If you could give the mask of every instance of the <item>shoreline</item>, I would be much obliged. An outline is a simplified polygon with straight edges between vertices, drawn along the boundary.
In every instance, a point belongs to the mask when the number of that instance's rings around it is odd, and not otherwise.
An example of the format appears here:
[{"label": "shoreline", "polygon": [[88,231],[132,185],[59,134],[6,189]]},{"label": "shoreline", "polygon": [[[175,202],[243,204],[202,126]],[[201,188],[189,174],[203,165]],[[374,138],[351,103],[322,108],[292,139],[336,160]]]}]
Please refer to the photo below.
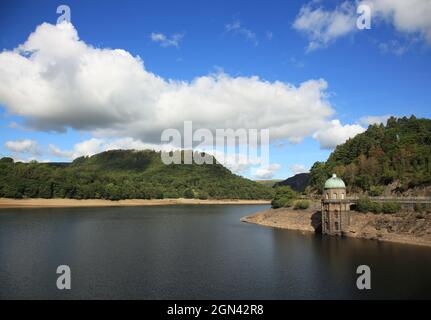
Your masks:
[{"label": "shoreline", "polygon": [[221,205],[234,204],[239,205],[266,204],[270,204],[270,201],[264,200],[242,200],[224,199],[220,200],[212,199],[207,200],[193,199],[186,199],[182,198],[176,199],[131,199],[114,201],[101,199],[85,199],[81,200],[75,199],[44,199],[38,198],[22,199],[0,198],[0,209],[15,208],[58,208],[93,207],[114,207],[137,206],[175,205]]},{"label": "shoreline", "polygon": [[[380,241],[422,246],[431,247],[431,229],[427,220],[422,220],[414,218],[414,213],[404,212],[401,216],[380,214],[351,212],[351,224],[348,231],[344,235],[345,237]],[[261,226],[285,229],[304,232],[319,233],[321,214],[313,210],[294,210],[283,208],[280,209],[269,209],[247,216],[241,218],[242,222],[255,224]],[[419,235],[401,231],[408,227],[409,230],[416,229],[422,225],[426,231]],[[397,226],[400,230],[396,230]]]}]

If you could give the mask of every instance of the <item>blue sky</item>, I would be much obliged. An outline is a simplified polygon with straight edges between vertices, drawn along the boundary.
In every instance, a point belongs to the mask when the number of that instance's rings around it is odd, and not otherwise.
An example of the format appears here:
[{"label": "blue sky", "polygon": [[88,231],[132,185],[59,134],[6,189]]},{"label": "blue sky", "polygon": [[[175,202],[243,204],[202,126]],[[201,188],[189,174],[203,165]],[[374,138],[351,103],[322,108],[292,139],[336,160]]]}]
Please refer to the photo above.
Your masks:
[{"label": "blue sky", "polygon": [[[226,94],[232,101],[232,109],[239,98],[241,106],[237,111],[225,112],[226,122],[214,121],[214,128],[225,122],[235,127],[245,123],[251,128],[260,128],[259,109],[263,111],[270,105],[280,112],[280,118],[288,122],[297,118],[302,127],[321,121],[322,133],[315,127],[298,135],[302,139],[291,139],[296,135],[286,128],[281,129],[275,118],[264,120],[261,126],[279,130],[270,148],[270,162],[276,165],[254,178],[285,178],[310,167],[316,161],[326,159],[335,143],[332,138],[336,136],[344,140],[357,133],[371,122],[383,119],[388,115],[400,116],[414,114],[419,117],[430,117],[431,85],[431,28],[430,15],[422,17],[429,8],[429,1],[423,0],[424,9],[416,13],[408,13],[400,2],[395,0],[393,7],[382,7],[380,0],[373,0],[372,27],[368,30],[356,30],[348,22],[356,23],[356,1],[95,1],[2,1],[0,5],[0,49],[7,53],[26,42],[32,32],[44,22],[55,26],[58,16],[55,9],[62,3],[71,8],[71,22],[80,39],[89,48],[121,49],[142,60],[146,71],[164,80],[183,81],[191,86],[194,79],[210,75],[225,74],[230,82],[240,78],[249,79],[257,75],[259,85],[274,87],[276,82],[295,86],[298,100],[310,95],[307,90],[298,90],[302,83],[322,79],[326,84],[325,88],[312,89],[324,96],[303,99],[318,104],[324,101],[333,112],[329,115],[315,116],[312,108],[309,116],[300,112],[301,104],[289,105],[289,101],[281,101],[279,107],[274,100],[264,102],[266,89],[262,87],[262,95],[248,99],[238,92],[250,92],[248,84]],[[116,129],[109,133],[109,124],[91,120],[86,128],[78,126],[71,109],[47,120],[43,111],[33,113],[42,104],[35,100],[38,92],[20,86],[24,78],[14,79],[10,65],[0,59],[0,84],[4,89],[0,93],[0,155],[26,160],[31,159],[57,161],[69,161],[73,156],[105,148],[106,144],[125,146],[156,142],[148,137],[157,130],[118,130],[118,122],[127,127],[127,122],[115,120]],[[201,109],[209,116],[200,122],[211,127],[212,112],[219,102],[213,99]],[[246,122],[238,122],[234,120],[254,108]],[[200,86],[192,86],[193,94],[202,97]],[[92,144],[76,148],[75,144],[93,140]],[[31,96],[22,101],[17,98],[20,92]],[[344,19],[345,25],[332,24],[338,18]],[[239,173],[253,178],[253,174],[247,170]],[[317,42],[317,48],[309,50],[311,41]],[[25,111],[18,104],[23,101],[27,101]],[[104,106],[89,104],[89,108],[100,108]],[[405,14],[401,22],[394,17]],[[54,82],[45,79],[48,85],[56,86]],[[300,26],[299,17],[307,22]],[[63,132],[55,131],[59,124]],[[61,59],[61,52],[53,57]],[[56,147],[58,152],[54,152],[50,144]],[[328,32],[334,28],[340,28],[335,32]],[[45,45],[43,41],[35,46]],[[13,96],[11,90],[18,90]],[[364,119],[370,116],[380,117]]]}]

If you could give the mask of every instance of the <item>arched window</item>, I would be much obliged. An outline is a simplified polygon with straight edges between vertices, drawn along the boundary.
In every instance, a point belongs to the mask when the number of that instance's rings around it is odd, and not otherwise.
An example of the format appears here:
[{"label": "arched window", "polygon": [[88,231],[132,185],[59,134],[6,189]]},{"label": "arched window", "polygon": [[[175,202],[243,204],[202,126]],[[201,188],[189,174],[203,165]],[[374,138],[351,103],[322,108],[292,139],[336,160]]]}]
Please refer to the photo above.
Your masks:
[{"label": "arched window", "polygon": [[345,194],[343,193],[345,192],[341,193],[341,199],[345,199]]},{"label": "arched window", "polygon": [[329,199],[329,194],[327,193],[325,193],[325,198],[328,199]]},{"label": "arched window", "polygon": [[334,191],[333,196],[332,198],[334,199],[337,199],[337,195]]}]

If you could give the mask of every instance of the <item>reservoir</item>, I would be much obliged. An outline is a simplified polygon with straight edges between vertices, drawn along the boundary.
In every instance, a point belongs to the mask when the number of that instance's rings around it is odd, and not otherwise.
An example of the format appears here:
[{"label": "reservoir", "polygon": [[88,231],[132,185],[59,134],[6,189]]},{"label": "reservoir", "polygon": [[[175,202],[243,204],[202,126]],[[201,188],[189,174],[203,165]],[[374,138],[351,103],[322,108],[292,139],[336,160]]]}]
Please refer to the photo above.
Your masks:
[{"label": "reservoir", "polygon": [[[265,205],[180,205],[174,206],[116,207],[94,208],[0,209],[0,299],[232,299],[388,299],[431,298],[431,248],[358,239],[347,239],[259,226],[240,222],[240,218],[269,207]],[[360,264],[371,267],[371,290],[358,290],[356,286],[356,269]],[[71,270],[71,290],[58,290],[56,286],[57,277],[56,270],[59,265],[68,265]]]}]

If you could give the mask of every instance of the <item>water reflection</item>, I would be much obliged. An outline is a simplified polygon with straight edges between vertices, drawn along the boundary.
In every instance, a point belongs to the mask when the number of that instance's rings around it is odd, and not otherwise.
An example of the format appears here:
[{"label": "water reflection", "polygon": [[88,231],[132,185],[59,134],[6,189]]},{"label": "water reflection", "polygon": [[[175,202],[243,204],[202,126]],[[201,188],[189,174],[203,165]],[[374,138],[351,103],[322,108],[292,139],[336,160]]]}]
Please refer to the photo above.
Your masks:
[{"label": "water reflection", "polygon": [[[222,206],[173,206],[118,208],[3,210],[0,214],[0,298],[62,298],[99,299],[122,298],[147,299],[238,299],[393,298],[431,298],[431,249],[427,248],[355,239],[344,239],[258,226],[239,222],[241,217],[266,208],[266,206]],[[68,264],[72,270],[72,291],[58,291],[55,286],[56,277],[55,270],[59,264]],[[370,265],[372,272],[372,291],[362,292],[356,289],[356,267],[361,264]]]}]

